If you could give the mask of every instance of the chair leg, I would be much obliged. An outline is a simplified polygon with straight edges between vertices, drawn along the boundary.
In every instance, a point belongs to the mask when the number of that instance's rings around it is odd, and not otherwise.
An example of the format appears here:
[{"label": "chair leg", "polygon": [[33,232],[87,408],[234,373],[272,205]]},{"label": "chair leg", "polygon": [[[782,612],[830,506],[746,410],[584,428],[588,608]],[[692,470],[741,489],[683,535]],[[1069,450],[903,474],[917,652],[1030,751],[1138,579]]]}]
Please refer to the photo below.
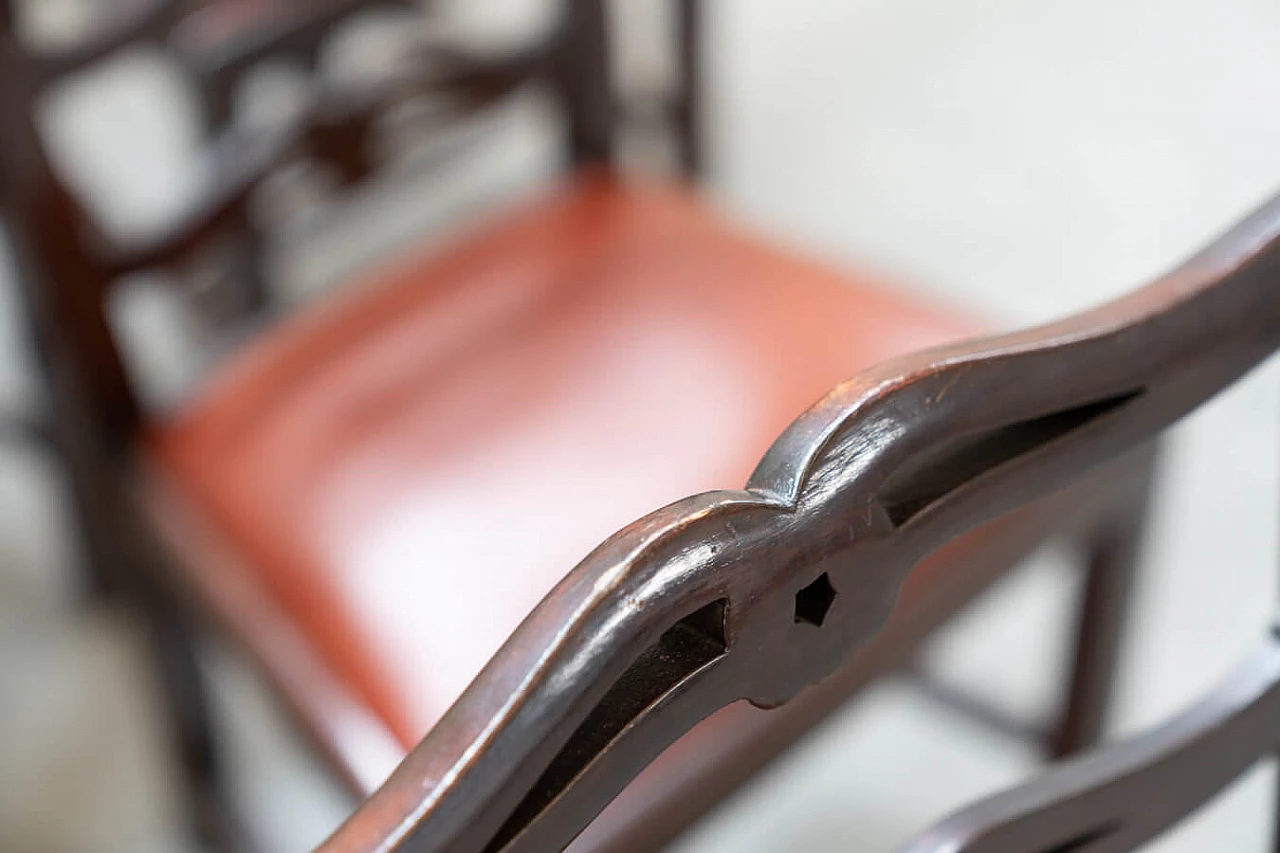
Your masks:
[{"label": "chair leg", "polygon": [[74,504],[69,521],[78,527],[73,533],[74,539],[82,548],[80,563],[82,568],[79,593],[87,604],[94,605],[113,602],[119,599],[125,580],[119,577],[115,561],[111,559],[110,550],[103,542],[104,533],[92,520],[93,510],[85,505],[86,497],[81,494],[72,494],[71,499]]},{"label": "chair leg", "polygon": [[1129,610],[1134,577],[1148,516],[1156,458],[1154,449],[1144,450],[1133,480],[1134,488],[1125,501],[1092,532],[1085,544],[1085,578],[1078,605],[1072,661],[1060,718],[1049,737],[1045,748],[1052,759],[1059,759],[1094,745],[1099,741],[1110,709],[1119,651]]},{"label": "chair leg", "polygon": [[152,590],[144,594],[140,603],[147,637],[167,712],[174,749],[187,791],[188,820],[201,849],[240,853],[254,849],[230,804],[216,741],[207,680],[198,658],[197,639],[191,623],[174,603],[165,599],[162,593]]},{"label": "chair leg", "polygon": [[678,0],[678,49],[680,57],[683,88],[677,105],[676,132],[680,165],[685,178],[698,179],[705,177],[706,167],[706,142],[704,137],[703,92],[705,83],[703,42],[706,11],[702,0]]},{"label": "chair leg", "polygon": [[1280,752],[1276,752],[1273,761],[1275,767],[1274,771],[1275,777],[1272,782],[1273,788],[1273,799],[1272,812],[1273,818],[1271,848],[1274,853],[1280,853]]},{"label": "chair leg", "polygon": [[122,602],[138,616],[157,677],[187,795],[188,819],[200,848],[224,851],[247,851],[251,848],[228,806],[217,753],[206,681],[199,663],[193,626],[155,571],[147,571],[149,550],[139,536],[129,534],[136,528],[118,512],[111,512],[110,502],[99,498],[107,492],[85,478],[86,466],[68,467],[72,522],[78,525],[93,597]]},{"label": "chair leg", "polygon": [[200,849],[242,853],[253,850],[229,806],[220,765],[205,675],[200,666],[194,629],[181,608],[153,573],[120,570],[123,565],[138,566],[138,543],[128,541],[128,525],[119,526],[116,540],[105,539],[98,517],[92,515],[93,504],[76,499],[73,515],[80,526],[95,595],[121,599],[139,618],[164,705],[173,748],[185,788],[187,818]]}]

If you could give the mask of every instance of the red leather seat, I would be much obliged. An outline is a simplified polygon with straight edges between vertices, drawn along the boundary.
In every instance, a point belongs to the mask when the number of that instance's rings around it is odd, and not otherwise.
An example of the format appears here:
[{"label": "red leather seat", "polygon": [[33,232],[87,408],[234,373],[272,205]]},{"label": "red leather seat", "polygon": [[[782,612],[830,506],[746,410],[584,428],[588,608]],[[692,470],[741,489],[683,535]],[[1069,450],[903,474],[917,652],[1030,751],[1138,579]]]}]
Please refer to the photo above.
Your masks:
[{"label": "red leather seat", "polygon": [[316,657],[407,749],[425,733],[539,598],[598,542],[630,520],[688,493],[742,485],[768,444],[810,403],[855,371],[893,355],[954,339],[973,330],[968,321],[770,249],[726,223],[687,190],[586,175],[442,250],[400,262],[288,321],[233,358],[183,410],[152,428],[144,454],[237,556],[235,571],[249,571]]}]

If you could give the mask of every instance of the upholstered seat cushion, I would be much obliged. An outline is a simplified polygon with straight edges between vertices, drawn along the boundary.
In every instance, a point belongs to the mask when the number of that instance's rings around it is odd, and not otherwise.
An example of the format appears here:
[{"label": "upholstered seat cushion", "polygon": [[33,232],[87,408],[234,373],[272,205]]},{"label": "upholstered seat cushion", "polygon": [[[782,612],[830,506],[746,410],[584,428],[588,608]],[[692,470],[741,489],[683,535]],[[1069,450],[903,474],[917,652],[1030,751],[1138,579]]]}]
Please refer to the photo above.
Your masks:
[{"label": "upholstered seat cushion", "polygon": [[742,485],[766,447],[795,416],[838,382],[873,362],[965,335],[970,323],[895,293],[768,248],[730,225],[689,192],[673,186],[628,183],[586,175],[441,249],[401,261],[284,323],[238,354],[174,417],[153,427],[145,453],[255,576],[321,661],[408,747],[422,736],[541,596],[601,539],[638,516],[692,492]]}]

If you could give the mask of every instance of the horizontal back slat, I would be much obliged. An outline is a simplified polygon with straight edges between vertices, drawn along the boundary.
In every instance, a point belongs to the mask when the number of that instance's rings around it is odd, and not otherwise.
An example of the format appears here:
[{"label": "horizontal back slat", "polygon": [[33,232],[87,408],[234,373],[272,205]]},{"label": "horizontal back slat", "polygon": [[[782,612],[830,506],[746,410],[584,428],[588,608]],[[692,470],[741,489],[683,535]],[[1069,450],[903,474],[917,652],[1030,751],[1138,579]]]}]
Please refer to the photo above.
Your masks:
[{"label": "horizontal back slat", "polygon": [[513,54],[496,58],[478,58],[456,51],[434,50],[413,63],[414,67],[372,82],[321,86],[307,104],[270,127],[231,127],[218,136],[209,149],[208,191],[174,220],[173,226],[158,238],[114,255],[108,265],[112,276],[181,262],[229,229],[246,223],[253,193],[282,166],[295,159],[309,158],[332,166],[346,182],[356,182],[375,169],[369,151],[377,117],[398,104],[424,95],[447,96],[452,104],[436,118],[441,125],[452,124],[468,114],[493,104],[545,69],[552,43],[544,42]]},{"label": "horizontal back slat", "polygon": [[40,77],[45,83],[55,81],[68,74],[79,71],[127,47],[143,43],[163,41],[188,12],[190,4],[184,0],[150,0],[150,2],[126,10],[122,15],[110,17],[99,30],[75,45],[39,54],[33,58]]},{"label": "horizontal back slat", "polygon": [[[262,189],[296,165],[316,165],[335,174],[342,187],[362,180],[393,159],[380,157],[396,119],[410,114],[429,149],[415,151],[415,163],[435,166],[459,150],[452,128],[534,81],[545,83],[562,121],[566,166],[614,164],[617,134],[633,117],[647,130],[666,124],[682,142],[680,162],[688,168],[686,137],[692,139],[689,44],[677,54],[685,78],[678,93],[653,93],[650,104],[629,111],[615,88],[606,0],[561,0],[549,32],[497,54],[440,43],[446,29],[425,0],[101,0],[99,28],[68,47],[39,47],[27,42],[17,0],[0,0],[0,113],[7,127],[0,139],[0,213],[21,225],[11,236],[26,260],[21,288],[28,293],[33,323],[46,338],[64,343],[93,408],[104,411],[114,434],[124,439],[138,424],[132,386],[104,303],[118,282],[150,269],[166,273],[160,279],[187,288],[188,305],[217,328],[271,309],[271,222],[265,222]],[[72,78],[93,72],[136,46],[153,50],[192,85],[204,110],[206,142],[198,154],[204,188],[156,234],[126,242],[102,233],[49,152],[36,115]],[[327,54],[340,57],[344,32],[365,11],[419,9],[424,27],[398,26],[392,65],[376,73],[345,74]],[[233,111],[276,57],[302,69],[303,84],[290,106],[257,113],[248,97],[243,111]],[[672,35],[683,44],[697,29],[683,12]],[[44,0],[25,0],[33,10]]]}]

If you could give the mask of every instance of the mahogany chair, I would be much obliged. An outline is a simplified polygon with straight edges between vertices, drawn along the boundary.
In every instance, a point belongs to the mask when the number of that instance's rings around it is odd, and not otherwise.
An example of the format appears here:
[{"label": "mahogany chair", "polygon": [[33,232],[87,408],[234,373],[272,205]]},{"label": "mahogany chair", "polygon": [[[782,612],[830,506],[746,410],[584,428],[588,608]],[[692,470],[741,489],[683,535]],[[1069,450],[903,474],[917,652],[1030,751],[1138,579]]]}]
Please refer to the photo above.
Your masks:
[{"label": "mahogany chair", "polygon": [[[549,38],[500,55],[437,46],[379,81],[318,81],[309,104],[268,127],[241,125],[225,114],[238,78],[275,50],[310,54],[358,3],[276,3],[283,17],[205,32],[186,1],[140,5],[88,43],[51,54],[26,47],[7,13],[0,16],[0,193],[47,399],[48,426],[37,430],[61,455],[97,583],[136,602],[152,630],[203,832],[227,828],[192,626],[205,619],[239,642],[362,805],[326,849],[548,850],[567,844],[611,800],[574,850],[649,850],[667,842],[876,676],[911,669],[924,639],[1040,544],[1063,536],[1078,545],[1084,578],[1061,714],[1043,725],[1022,725],[962,694],[952,703],[1063,756],[1095,741],[1103,722],[1152,473],[1153,451],[1116,426],[1166,399],[1151,388],[1075,372],[1075,362],[1036,354],[1030,337],[976,344],[857,373],[896,355],[974,335],[973,321],[770,247],[727,222],[680,180],[626,175],[615,156],[619,140],[639,122],[668,128],[685,178],[702,170],[697,3],[678,2],[679,90],[637,101],[613,90],[603,3],[569,2]],[[255,192],[280,168],[301,158],[327,166],[349,184],[376,172],[378,117],[425,92],[445,99],[444,120],[461,122],[527,84],[546,87],[564,115],[567,172],[556,187],[439,248],[401,259],[257,334],[172,412],[143,412],[103,303],[121,277],[142,270],[174,270],[227,237],[259,245],[267,229],[253,218]],[[161,42],[207,85],[216,172],[205,197],[163,235],[144,245],[112,246],[56,171],[33,115],[49,91],[139,38]],[[1121,430],[1092,456],[1115,456],[1069,487],[1063,448]]]}]

